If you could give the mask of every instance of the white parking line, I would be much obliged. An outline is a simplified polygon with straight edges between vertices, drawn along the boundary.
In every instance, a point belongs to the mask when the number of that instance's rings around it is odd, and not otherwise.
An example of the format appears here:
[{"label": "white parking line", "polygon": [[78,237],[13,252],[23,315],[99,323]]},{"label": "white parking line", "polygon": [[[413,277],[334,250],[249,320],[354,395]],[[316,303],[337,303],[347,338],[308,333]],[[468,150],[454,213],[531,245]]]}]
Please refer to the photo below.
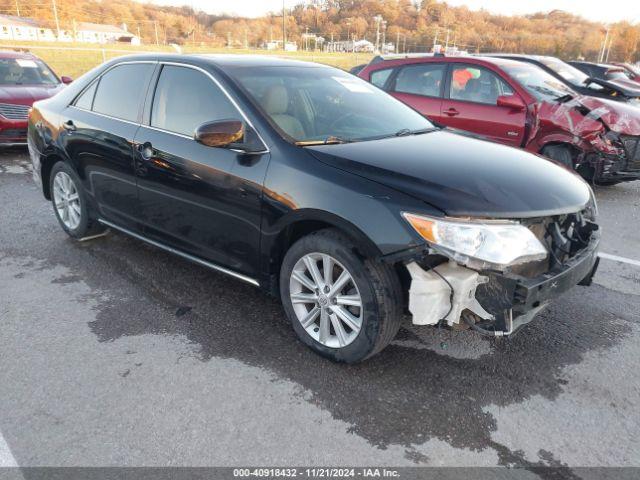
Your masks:
[{"label": "white parking line", "polygon": [[619,256],[600,252],[599,257],[603,259],[619,262],[635,266],[640,267],[640,261]]},{"label": "white parking line", "polygon": [[0,467],[18,467],[18,464],[10,449],[1,432],[0,433]]}]

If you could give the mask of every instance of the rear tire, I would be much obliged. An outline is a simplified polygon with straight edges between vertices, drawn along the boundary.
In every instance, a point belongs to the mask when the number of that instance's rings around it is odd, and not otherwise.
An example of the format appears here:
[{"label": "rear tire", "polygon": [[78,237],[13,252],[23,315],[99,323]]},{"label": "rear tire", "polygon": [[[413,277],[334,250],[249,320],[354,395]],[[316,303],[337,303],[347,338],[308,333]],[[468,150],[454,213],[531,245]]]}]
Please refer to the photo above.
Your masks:
[{"label": "rear tire", "polygon": [[50,175],[50,185],[51,199],[54,211],[60,225],[65,232],[73,238],[78,239],[99,234],[106,229],[92,217],[89,201],[79,178],[73,169],[64,162],[57,162],[52,168]]},{"label": "rear tire", "polygon": [[[363,360],[379,352],[393,340],[400,326],[402,317],[402,293],[399,280],[393,267],[359,256],[355,243],[337,230],[328,229],[313,233],[299,240],[291,246],[284,258],[280,274],[280,293],[285,312],[302,342],[319,354],[336,362],[355,363]],[[330,266],[325,270],[325,262]]]}]

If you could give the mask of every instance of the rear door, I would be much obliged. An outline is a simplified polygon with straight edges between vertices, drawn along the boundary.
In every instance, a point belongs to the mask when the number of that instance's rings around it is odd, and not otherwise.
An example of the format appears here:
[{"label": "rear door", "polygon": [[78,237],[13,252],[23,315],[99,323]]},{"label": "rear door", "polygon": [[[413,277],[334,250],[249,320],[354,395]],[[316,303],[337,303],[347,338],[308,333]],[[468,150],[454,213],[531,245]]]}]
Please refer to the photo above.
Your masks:
[{"label": "rear door", "polygon": [[441,123],[450,127],[478,134],[494,141],[514,146],[521,146],[525,132],[526,110],[518,111],[510,108],[497,106],[497,98],[502,95],[518,95],[504,79],[500,78],[495,72],[483,67],[469,64],[451,63],[447,77],[444,99],[442,103]]},{"label": "rear door", "polygon": [[64,149],[74,163],[89,195],[93,198],[101,218],[137,231],[139,216],[138,202],[133,160],[132,144],[140,123],[144,98],[153,72],[157,65],[154,61],[117,64],[87,87],[62,114],[63,133],[60,137]]},{"label": "rear door", "polygon": [[244,120],[247,125],[247,136],[255,132],[222,87],[209,73],[188,65],[165,64],[161,68],[156,84],[149,94],[150,111],[135,138],[136,169],[141,215],[143,219],[145,236],[202,259],[230,268],[235,272],[254,275],[258,264],[260,233],[262,184],[270,156],[265,146],[264,152],[250,155],[226,148],[209,147],[195,141],[194,134],[197,127],[206,122],[228,119]]},{"label": "rear door", "polygon": [[440,122],[441,118],[441,108],[446,66],[442,63],[419,63],[398,67],[387,83],[386,88],[392,95],[433,121]]}]

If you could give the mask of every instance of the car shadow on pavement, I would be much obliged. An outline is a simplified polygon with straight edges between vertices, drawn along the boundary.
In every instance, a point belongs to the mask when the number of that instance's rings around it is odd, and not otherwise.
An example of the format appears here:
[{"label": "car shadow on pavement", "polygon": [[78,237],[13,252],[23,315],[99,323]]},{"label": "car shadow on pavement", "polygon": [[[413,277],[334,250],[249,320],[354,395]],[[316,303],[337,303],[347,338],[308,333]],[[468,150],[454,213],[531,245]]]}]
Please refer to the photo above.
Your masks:
[{"label": "car shadow on pavement", "polygon": [[[112,341],[121,337],[147,334],[184,336],[199,348],[199,358],[205,362],[213,357],[236,359],[249,365],[266,369],[301,386],[301,397],[352,426],[350,430],[380,449],[395,444],[411,448],[435,437],[455,447],[480,451],[488,447],[495,449],[502,464],[533,468],[559,464],[545,451],[537,464],[526,461],[522,452],[513,452],[492,440],[491,435],[496,428],[495,418],[482,409],[490,405],[505,406],[518,403],[537,394],[552,400],[563,391],[562,367],[580,362],[586,352],[613,346],[628,334],[630,318],[625,319],[623,306],[637,300],[595,285],[588,289],[577,287],[556,302],[537,319],[514,337],[497,342],[490,340],[490,352],[477,358],[452,358],[442,349],[407,347],[421,342],[412,330],[401,329],[398,342],[364,363],[353,365],[334,364],[317,356],[298,341],[278,302],[252,287],[189,263],[119,234],[111,234],[107,238],[79,248],[86,249],[98,264],[127,276],[140,292],[133,292],[130,299],[102,305],[91,328],[100,341]],[[447,342],[477,341],[473,332],[453,335],[438,333]],[[157,302],[173,314],[160,317],[148,314],[148,302]],[[103,287],[100,273],[93,269],[85,279],[91,286]]]}]

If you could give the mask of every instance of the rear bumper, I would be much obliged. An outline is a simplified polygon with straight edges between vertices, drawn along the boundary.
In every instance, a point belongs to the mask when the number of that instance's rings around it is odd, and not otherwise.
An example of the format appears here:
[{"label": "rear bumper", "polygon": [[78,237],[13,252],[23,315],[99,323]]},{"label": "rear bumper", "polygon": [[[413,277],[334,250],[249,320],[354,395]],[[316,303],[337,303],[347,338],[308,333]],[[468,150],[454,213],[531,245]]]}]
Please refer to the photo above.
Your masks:
[{"label": "rear bumper", "polygon": [[27,142],[28,150],[30,158],[32,165],[32,172],[34,182],[40,187],[42,188],[41,167],[41,153],[39,152],[31,138],[28,138]]}]

